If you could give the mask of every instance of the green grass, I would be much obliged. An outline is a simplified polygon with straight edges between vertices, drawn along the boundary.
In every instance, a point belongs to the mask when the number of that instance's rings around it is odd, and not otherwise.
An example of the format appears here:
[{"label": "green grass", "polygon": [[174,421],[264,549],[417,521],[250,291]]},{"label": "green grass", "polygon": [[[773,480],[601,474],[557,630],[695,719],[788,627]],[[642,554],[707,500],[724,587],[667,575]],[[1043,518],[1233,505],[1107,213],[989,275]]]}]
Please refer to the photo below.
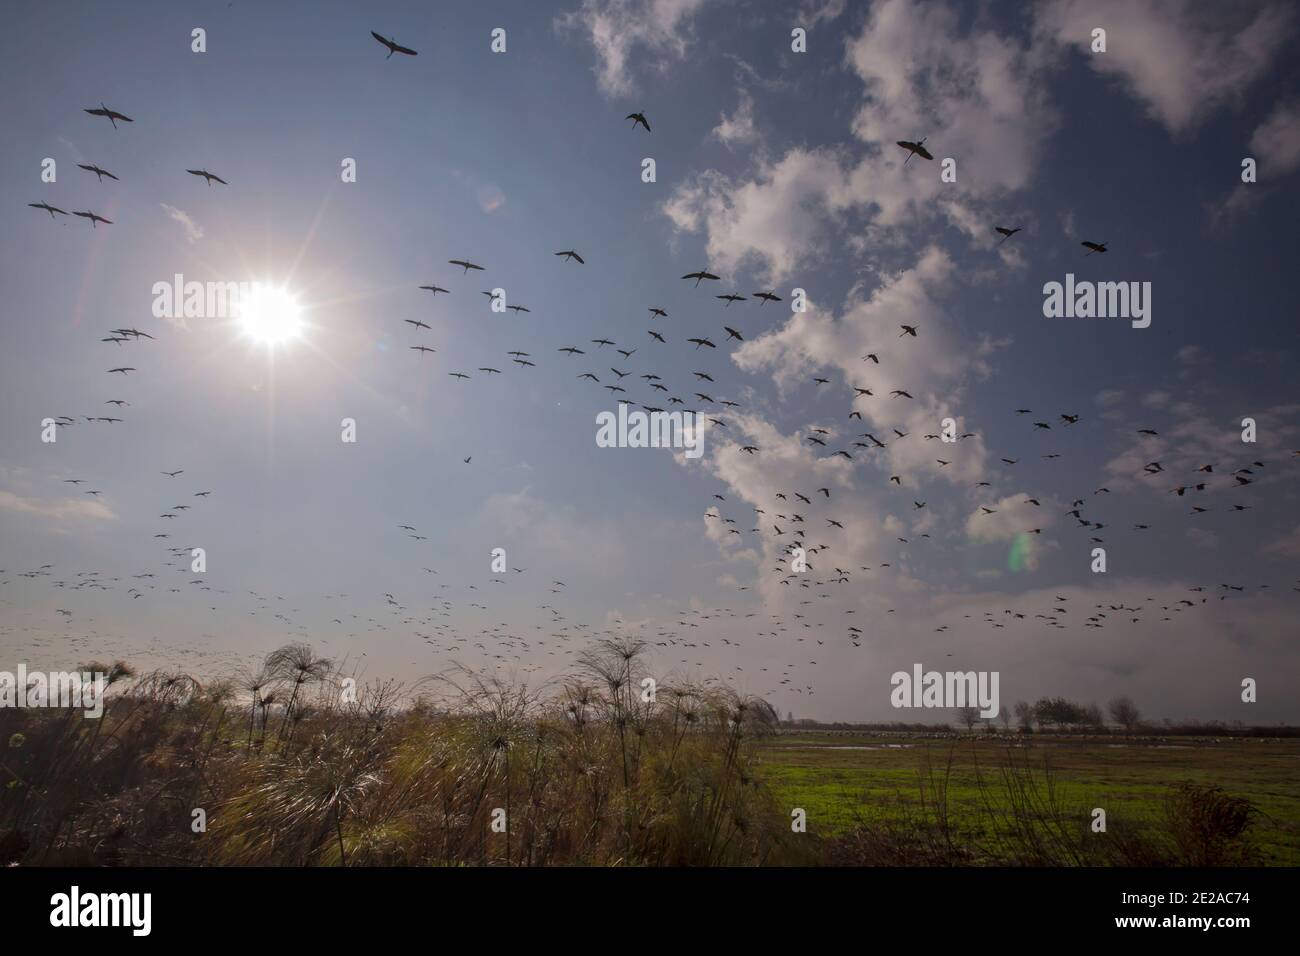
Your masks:
[{"label": "green grass", "polygon": [[[1143,827],[1163,815],[1166,796],[1182,781],[1218,785],[1230,794],[1249,799],[1259,812],[1251,835],[1268,865],[1300,865],[1300,739],[1149,738],[1115,747],[1116,740],[1082,737],[1044,737],[848,732],[789,732],[765,741],[761,749],[762,775],[783,805],[807,810],[809,830],[830,836],[917,810],[921,804],[922,785],[946,784],[948,806],[958,832],[988,835],[999,821],[987,808],[1009,809],[1001,772],[1011,757],[1028,765],[1040,780],[1049,765],[1061,803],[1087,821],[1094,806],[1106,809],[1108,825],[1121,822]],[[869,747],[878,749],[833,749],[842,747]]]}]

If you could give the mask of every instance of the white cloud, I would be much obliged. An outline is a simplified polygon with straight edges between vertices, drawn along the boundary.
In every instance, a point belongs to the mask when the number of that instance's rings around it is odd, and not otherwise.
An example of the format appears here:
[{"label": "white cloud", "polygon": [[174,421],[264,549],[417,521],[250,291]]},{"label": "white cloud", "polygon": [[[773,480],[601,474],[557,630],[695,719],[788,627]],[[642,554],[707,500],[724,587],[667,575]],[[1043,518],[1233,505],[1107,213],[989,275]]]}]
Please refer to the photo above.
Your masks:
[{"label": "white cloud", "polygon": [[116,516],[110,508],[98,501],[66,498],[49,501],[23,497],[7,491],[0,491],[0,510],[36,515],[59,521],[86,519],[97,520],[115,520]]},{"label": "white cloud", "polygon": [[[851,212],[868,218],[868,229],[857,229],[848,241],[855,246],[898,241],[922,219],[938,214],[985,246],[994,235],[990,205],[1030,180],[1044,142],[1057,125],[1041,79],[1045,69],[1024,43],[978,26],[965,26],[957,9],[941,3],[920,8],[902,0],[876,2],[861,32],[848,43],[847,62],[863,83],[864,97],[852,123],[852,133],[871,148],[858,159],[845,150],[791,148],[781,159],[760,158],[748,177],[729,177],[711,169],[683,183],[662,208],[679,232],[704,232],[710,263],[728,271],[750,264],[774,283],[782,280],[825,247],[832,227],[856,226],[847,218]],[[927,136],[936,157],[957,159],[957,183],[944,185],[939,178],[939,162],[910,161],[894,141]],[[1021,261],[1015,248],[1003,247],[1005,264],[1017,266]]]},{"label": "white cloud", "polygon": [[[1228,4],[1197,3],[1192,0],[1054,0],[1037,8],[1036,29],[1038,37],[1078,49],[1095,72],[1118,79],[1146,108],[1149,115],[1175,134],[1188,130],[1222,106],[1234,104],[1254,81],[1264,74],[1287,36],[1291,12],[1285,3],[1259,2]],[[1103,53],[1091,53],[1092,29],[1099,27],[1106,29],[1107,50]]]},{"label": "white cloud", "polygon": [[679,232],[707,232],[706,252],[711,269],[732,275],[747,263],[761,269],[770,285],[783,281],[807,258],[814,254],[823,234],[823,218],[843,211],[848,200],[844,170],[834,152],[796,148],[774,163],[762,162],[751,181],[737,183],[713,170],[699,174],[680,186],[662,208]]},{"label": "white cloud", "polygon": [[1253,132],[1250,144],[1262,176],[1269,177],[1278,174],[1288,174],[1300,166],[1300,101],[1276,104],[1272,114]]},{"label": "white cloud", "polygon": [[181,224],[185,231],[188,242],[193,243],[203,238],[205,232],[192,218],[189,214],[178,208],[161,202],[161,207],[169,218]]},{"label": "white cloud", "polygon": [[739,102],[735,112],[730,117],[724,113],[718,126],[713,129],[712,135],[728,146],[753,142],[758,137],[754,121],[754,101],[752,95],[742,89],[739,94]]},{"label": "white cloud", "polygon": [[579,9],[557,18],[556,27],[577,30],[587,35],[595,50],[598,62],[594,68],[600,89],[608,96],[626,96],[635,92],[631,63],[638,49],[643,51],[653,67],[663,69],[673,61],[682,59],[690,45],[693,18],[704,4],[704,0],[584,0]]}]

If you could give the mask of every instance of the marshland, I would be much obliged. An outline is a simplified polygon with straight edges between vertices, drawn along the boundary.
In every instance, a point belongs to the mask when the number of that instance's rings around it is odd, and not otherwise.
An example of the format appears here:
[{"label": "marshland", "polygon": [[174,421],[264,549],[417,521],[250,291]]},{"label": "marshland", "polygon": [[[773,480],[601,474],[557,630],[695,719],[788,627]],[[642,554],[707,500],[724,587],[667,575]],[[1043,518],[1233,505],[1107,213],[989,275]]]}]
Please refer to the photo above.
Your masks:
[{"label": "marshland", "polygon": [[85,664],[108,675],[110,689],[102,719],[86,719],[78,709],[0,709],[0,863],[8,865],[141,866],[512,866],[1015,865],[1042,866],[1295,864],[1300,811],[1300,740],[1281,737],[1127,734],[961,733],[946,729],[814,731],[782,722],[768,704],[710,683],[647,686],[639,642],[608,640],[591,645],[572,678],[539,688],[459,668],[404,688],[393,681],[361,683],[305,644],[286,644],[243,675],[201,682],[181,673],[135,673],[126,662]]}]

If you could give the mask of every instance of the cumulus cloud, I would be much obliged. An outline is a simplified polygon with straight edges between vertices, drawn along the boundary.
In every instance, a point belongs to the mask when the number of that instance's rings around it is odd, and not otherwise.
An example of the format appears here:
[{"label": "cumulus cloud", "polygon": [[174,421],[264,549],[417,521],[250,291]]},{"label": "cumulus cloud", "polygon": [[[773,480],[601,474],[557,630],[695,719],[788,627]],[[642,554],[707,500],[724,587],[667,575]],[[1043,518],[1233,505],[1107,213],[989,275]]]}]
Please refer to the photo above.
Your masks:
[{"label": "cumulus cloud", "polygon": [[584,33],[594,48],[597,58],[595,69],[600,90],[608,96],[625,96],[634,92],[633,61],[639,54],[653,68],[662,69],[684,56],[691,42],[694,17],[704,4],[704,0],[583,0],[581,7],[556,19],[557,27]]},{"label": "cumulus cloud", "polygon": [[[1038,7],[1036,30],[1040,38],[1080,50],[1094,72],[1117,79],[1146,109],[1148,114],[1174,134],[1189,130],[1219,108],[1236,103],[1249,86],[1267,71],[1288,34],[1292,13],[1287,4],[1276,2],[1208,4],[1184,0],[1149,0],[1137,4],[1126,0],[1053,0]],[[1107,50],[1103,53],[1091,53],[1092,31],[1099,26],[1106,30]]]},{"label": "cumulus cloud", "polygon": [[742,89],[739,94],[739,103],[734,113],[729,116],[724,113],[718,126],[713,129],[712,135],[728,146],[749,144],[758,137],[754,121],[754,101],[752,95]]},{"label": "cumulus cloud", "polygon": [[[863,96],[850,130],[865,150],[792,148],[779,158],[760,158],[748,176],[729,177],[710,169],[681,184],[662,209],[680,232],[704,232],[711,264],[728,271],[750,264],[771,282],[780,282],[823,248],[832,228],[852,225],[851,212],[870,226],[853,237],[853,243],[897,241],[899,227],[939,214],[986,246],[992,233],[988,225],[992,203],[1029,183],[1045,141],[1058,124],[1040,81],[1045,69],[1026,42],[966,21],[955,7],[940,3],[919,7],[903,0],[882,0],[874,5],[860,33],[847,44],[847,64],[863,83]],[[935,164],[917,161],[903,165],[907,155],[893,145],[897,139],[921,138],[927,130],[937,131],[929,141],[939,159],[954,157],[958,162],[956,183],[942,183]],[[1019,252],[1004,248],[1008,265],[1019,265]]]},{"label": "cumulus cloud", "polygon": [[[733,353],[733,361],[745,372],[770,371],[779,389],[788,391],[807,381],[816,370],[830,368],[841,372],[843,386],[869,388],[871,396],[854,393],[853,408],[861,414],[864,425],[887,444],[884,450],[853,449],[858,455],[883,455],[892,474],[939,476],[953,483],[969,483],[982,476],[986,457],[983,440],[978,434],[949,445],[923,436],[939,432],[943,418],[953,417],[960,435],[968,432],[960,403],[966,381],[987,371],[986,358],[961,346],[942,309],[941,299],[953,280],[954,266],[949,256],[935,246],[924,250],[912,267],[887,276],[867,298],[853,297],[839,315],[812,302],[804,313],[793,313],[782,326],[747,342]],[[900,337],[900,323],[916,326],[924,341]],[[890,395],[895,390],[907,391],[912,399]],[[877,354],[879,364],[863,359],[867,353]],[[897,438],[894,429],[907,433],[908,438]]]}]

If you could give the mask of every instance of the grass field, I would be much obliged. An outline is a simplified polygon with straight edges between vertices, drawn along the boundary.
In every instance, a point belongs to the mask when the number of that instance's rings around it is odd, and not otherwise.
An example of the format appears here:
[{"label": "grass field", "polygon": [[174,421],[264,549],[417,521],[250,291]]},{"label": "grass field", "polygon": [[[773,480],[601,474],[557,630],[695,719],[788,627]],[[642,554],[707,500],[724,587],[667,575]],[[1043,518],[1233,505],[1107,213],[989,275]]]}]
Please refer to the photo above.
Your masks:
[{"label": "grass field", "polygon": [[783,806],[806,809],[809,831],[828,837],[923,818],[931,823],[943,813],[961,845],[995,846],[1010,828],[1017,788],[1008,786],[1007,768],[1018,768],[1011,778],[1030,782],[1050,805],[1061,808],[1064,818],[1078,825],[1081,839],[1088,839],[1092,808],[1104,808],[1110,833],[1118,826],[1148,830],[1164,817],[1168,799],[1182,781],[1218,786],[1231,795],[1249,799],[1257,811],[1249,833],[1265,864],[1288,866],[1300,865],[1300,739],[1148,737],[1123,741],[1094,737],[894,733],[817,731],[782,733],[761,743],[761,775]]}]

